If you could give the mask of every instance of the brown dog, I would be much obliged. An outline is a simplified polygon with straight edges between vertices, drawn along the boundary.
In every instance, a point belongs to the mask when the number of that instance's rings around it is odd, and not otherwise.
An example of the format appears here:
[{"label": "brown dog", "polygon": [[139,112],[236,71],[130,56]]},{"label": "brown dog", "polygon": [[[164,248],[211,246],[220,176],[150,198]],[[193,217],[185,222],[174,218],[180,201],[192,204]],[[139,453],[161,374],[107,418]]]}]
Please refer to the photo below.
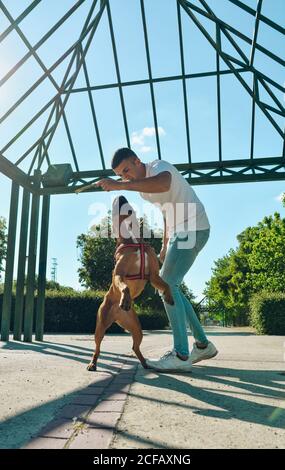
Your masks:
[{"label": "brown dog", "polygon": [[[145,360],[140,350],[143,334],[139,320],[133,306],[133,300],[140,295],[148,281],[157,289],[161,291],[165,301],[173,306],[174,303],[169,286],[159,277],[159,263],[157,257],[153,248],[142,241],[142,239],[130,236],[129,232],[130,226],[126,224],[130,214],[122,214],[122,206],[124,205],[131,212],[133,224],[137,222],[133,208],[128,203],[125,197],[121,196],[116,198],[113,205],[113,231],[117,240],[117,247],[115,255],[116,264],[112,274],[112,283],[98,311],[96,323],[95,338],[95,351],[91,361],[87,367],[88,371],[95,371],[97,366],[97,362],[100,352],[100,346],[105,334],[106,330],[115,322],[125,330],[131,333],[133,341],[133,345],[132,349],[140,361],[144,368],[147,368]],[[140,270],[139,275],[137,264],[140,260]],[[114,208],[117,207],[116,212]]]}]

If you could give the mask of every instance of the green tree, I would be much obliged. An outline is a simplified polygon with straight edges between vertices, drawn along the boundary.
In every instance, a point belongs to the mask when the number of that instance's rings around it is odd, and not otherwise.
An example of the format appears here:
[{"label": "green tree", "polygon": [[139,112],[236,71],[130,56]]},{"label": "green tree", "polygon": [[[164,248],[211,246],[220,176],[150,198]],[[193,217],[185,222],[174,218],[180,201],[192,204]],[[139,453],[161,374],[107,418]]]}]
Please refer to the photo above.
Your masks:
[{"label": "green tree", "polygon": [[221,319],[226,315],[229,322],[240,325],[248,323],[249,302],[252,295],[264,289],[273,292],[282,292],[285,288],[285,261],[284,254],[285,232],[285,219],[281,219],[280,214],[274,212],[273,216],[266,217],[254,227],[249,227],[236,237],[240,245],[235,250],[231,249],[228,254],[215,262],[211,279],[207,282],[204,294],[208,297],[209,307],[213,309],[215,317]]},{"label": "green tree", "polygon": [[[78,269],[79,277],[79,281],[81,285],[88,289],[99,290],[107,290],[110,285],[112,277],[112,272],[114,265],[115,239],[111,237],[111,214],[109,212],[106,218],[104,218],[98,226],[94,226],[88,233],[79,235],[77,239],[77,247],[80,251],[79,262],[80,260],[82,266]],[[104,237],[100,235],[100,230],[105,232],[110,236]]]},{"label": "green tree", "polygon": [[7,229],[6,222],[5,218],[1,217],[0,218],[0,280],[2,280],[2,277],[1,272],[5,271],[4,270],[3,265],[3,261],[4,261],[6,257],[7,243],[7,232],[6,234]]}]

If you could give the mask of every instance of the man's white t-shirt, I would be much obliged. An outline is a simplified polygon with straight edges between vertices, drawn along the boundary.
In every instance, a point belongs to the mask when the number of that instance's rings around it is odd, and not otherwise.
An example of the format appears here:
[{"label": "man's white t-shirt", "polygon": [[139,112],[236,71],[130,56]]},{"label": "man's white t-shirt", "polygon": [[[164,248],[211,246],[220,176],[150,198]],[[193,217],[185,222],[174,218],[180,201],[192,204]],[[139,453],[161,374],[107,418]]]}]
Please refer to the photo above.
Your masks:
[{"label": "man's white t-shirt", "polygon": [[142,198],[156,205],[162,211],[165,218],[169,236],[179,232],[204,230],[210,228],[210,224],[203,205],[193,189],[180,173],[173,165],[166,161],[157,159],[152,162],[145,164],[146,172],[146,177],[151,177],[165,171],[171,173],[171,184],[169,190],[165,192],[155,193],[151,193],[139,192]]}]

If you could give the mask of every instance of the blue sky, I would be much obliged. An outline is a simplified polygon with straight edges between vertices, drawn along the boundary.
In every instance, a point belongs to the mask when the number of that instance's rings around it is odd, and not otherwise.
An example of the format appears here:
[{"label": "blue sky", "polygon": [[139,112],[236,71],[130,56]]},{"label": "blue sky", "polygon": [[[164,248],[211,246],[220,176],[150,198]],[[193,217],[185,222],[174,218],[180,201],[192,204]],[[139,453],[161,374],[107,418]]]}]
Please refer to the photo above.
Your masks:
[{"label": "blue sky", "polygon": [[[284,217],[284,209],[277,197],[285,190],[283,181],[267,183],[254,183],[195,186],[195,190],[205,206],[211,225],[211,237],[184,280],[200,299],[205,283],[210,277],[215,260],[237,246],[236,236],[249,225],[254,225],[264,217],[277,211]],[[76,237],[87,230],[94,216],[91,208],[94,203],[104,203],[109,210],[115,192],[74,195],[58,195],[51,198],[50,232],[48,255],[48,279],[50,275],[51,258],[56,256],[58,263],[58,282],[80,289],[77,273],[78,267],[76,245]],[[193,162],[209,161],[218,159],[216,79],[212,77],[187,80],[187,92],[191,138],[191,153]],[[139,0],[111,0],[111,8],[122,82],[147,78],[147,68]],[[145,6],[153,77],[181,74],[177,28],[176,4],[174,0],[145,0]],[[233,75],[221,76],[222,98],[222,128],[223,156],[225,160],[249,157],[250,143],[251,101],[248,95]],[[182,88],[181,82],[174,81],[155,85],[155,91],[162,157],[172,163],[187,162],[187,153]],[[157,159],[149,85],[141,85],[123,88],[133,148],[145,163]],[[71,95],[65,109],[81,171],[102,168],[87,93],[76,93]],[[94,101],[106,164],[109,169],[112,155],[117,147],[126,146],[126,142],[118,89],[92,92]],[[96,85],[117,82],[106,15],[104,15],[96,32],[86,60],[91,84]],[[187,15],[182,12],[186,73],[193,73],[215,70],[216,54]],[[1,125],[0,146],[2,150],[13,137],[56,92],[47,78]],[[76,2],[68,0],[43,0],[19,26],[33,46]],[[63,26],[36,51],[47,68],[77,39],[91,4],[86,0]],[[4,114],[12,105],[43,73],[32,56],[0,89],[0,117]],[[281,137],[257,108],[254,157],[282,156]],[[227,0],[208,0],[208,4],[216,14],[252,39],[254,18],[238,9]],[[14,144],[9,146],[3,154],[15,163],[40,135],[49,114],[45,112]],[[14,31],[0,45],[1,67],[1,79],[28,50]],[[71,163],[75,170],[64,126],[60,122],[48,152],[53,163]],[[259,44],[284,57],[284,37],[261,23],[258,39]],[[257,50],[255,58],[255,66],[284,86],[284,68]],[[285,9],[283,0],[264,0],[262,12],[283,26],[285,19]],[[9,204],[10,180],[0,174],[0,215],[8,218]],[[5,0],[5,5],[15,19],[30,2],[17,0],[12,2]],[[60,83],[68,63],[66,59],[52,74],[56,81]],[[28,172],[33,155],[32,151],[19,166]],[[212,23],[196,15],[214,38],[215,33]],[[140,207],[143,201],[135,193],[131,192],[126,196]],[[0,26],[3,31],[10,23],[0,11]],[[236,40],[248,57],[251,48],[240,39]],[[84,77],[80,72],[74,88],[85,86]],[[263,100],[272,105],[271,99],[261,86],[260,93]],[[224,37],[223,42],[226,51],[238,57]],[[255,8],[256,0],[243,0],[248,5]],[[251,76],[247,73],[241,76],[251,85]],[[278,116],[277,121],[283,129],[285,120]],[[277,96],[284,104],[284,97],[280,91],[276,91]],[[161,227],[161,217],[157,214],[156,223]],[[221,60],[221,68],[226,71],[227,67]],[[193,0],[194,4],[201,7],[199,0]],[[45,161],[41,171],[48,169]]]}]

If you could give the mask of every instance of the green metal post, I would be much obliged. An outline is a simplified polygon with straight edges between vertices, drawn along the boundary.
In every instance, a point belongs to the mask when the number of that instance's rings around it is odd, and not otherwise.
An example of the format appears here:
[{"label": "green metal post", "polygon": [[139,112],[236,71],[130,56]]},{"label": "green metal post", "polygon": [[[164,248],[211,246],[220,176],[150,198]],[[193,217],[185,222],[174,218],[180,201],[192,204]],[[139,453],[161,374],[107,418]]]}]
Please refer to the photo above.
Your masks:
[{"label": "green metal post", "polygon": [[[39,208],[40,197],[38,194],[34,194],[32,198],[32,204],[30,226],[29,246],[28,263],[27,283],[26,296],[25,310],[24,327],[24,341],[28,342],[32,342],[33,319],[34,307],[35,274],[36,263],[38,230]],[[40,179],[41,171],[36,169],[34,173],[35,179],[35,186],[40,187]]]},{"label": "green metal post", "polygon": [[42,214],[41,227],[40,252],[38,282],[37,310],[36,319],[36,341],[43,341],[44,325],[45,296],[46,278],[47,253],[48,241],[49,212],[50,206],[50,196],[48,195],[43,197]]},{"label": "green metal post", "polygon": [[2,311],[1,334],[1,341],[9,341],[9,336],[11,315],[12,297],[13,277],[15,246],[17,223],[18,206],[19,192],[19,185],[13,181],[11,189],[10,211],[9,216],[9,222],[8,235],[7,250],[4,291]]},{"label": "green metal post", "polygon": [[21,221],[20,238],[19,246],[18,265],[17,281],[16,296],[15,307],[14,328],[14,339],[19,341],[21,340],[23,317],[24,293],[25,280],[26,260],[27,241],[28,229],[29,214],[30,202],[30,192],[25,188],[23,192],[22,211]]}]

